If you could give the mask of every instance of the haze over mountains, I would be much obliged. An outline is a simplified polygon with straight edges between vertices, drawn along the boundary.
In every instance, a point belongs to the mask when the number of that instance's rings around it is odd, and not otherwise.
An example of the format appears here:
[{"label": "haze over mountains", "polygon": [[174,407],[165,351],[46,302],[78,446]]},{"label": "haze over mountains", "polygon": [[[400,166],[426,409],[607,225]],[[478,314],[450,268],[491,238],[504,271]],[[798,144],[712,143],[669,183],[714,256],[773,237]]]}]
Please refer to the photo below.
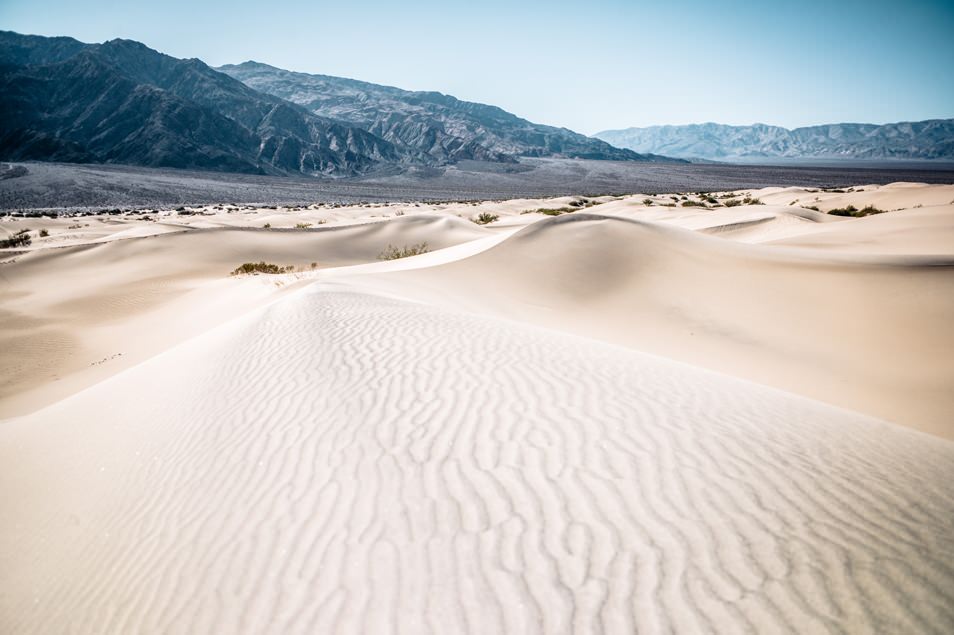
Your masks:
[{"label": "haze over mountains", "polygon": [[615,145],[639,152],[659,153],[675,157],[728,161],[739,160],[756,161],[775,158],[798,159],[911,160],[954,160],[954,119],[878,124],[841,123],[789,129],[762,124],[746,126],[733,126],[710,123],[673,126],[669,125],[603,131],[594,136]]},{"label": "haze over mountains", "polygon": [[[67,37],[51,38],[0,31],[0,159],[108,163],[266,174],[351,175],[472,159],[512,162],[519,156],[606,159],[634,161],[663,160],[659,157],[646,157],[564,129],[535,125],[495,107],[469,103],[436,93],[414,93],[347,80],[320,78],[330,90],[323,102],[316,93],[314,77],[251,65],[230,68],[236,76],[258,71],[249,81],[271,89],[261,92],[195,59],[179,60],[127,39],[89,45]],[[283,93],[306,96],[308,108],[281,98]],[[270,82],[262,80],[262,68],[270,69],[281,81]]]},{"label": "haze over mountains", "polygon": [[[605,160],[642,160],[633,153],[566,129],[531,123],[497,107],[464,101],[436,92],[416,92],[344,78],[293,72],[252,61],[237,65],[226,65],[217,69],[262,92],[276,96],[302,106],[315,114],[357,125],[409,152],[420,152],[439,162],[467,159],[497,161],[513,161],[516,156],[538,157],[557,156]],[[653,161],[666,158],[655,156]]]}]

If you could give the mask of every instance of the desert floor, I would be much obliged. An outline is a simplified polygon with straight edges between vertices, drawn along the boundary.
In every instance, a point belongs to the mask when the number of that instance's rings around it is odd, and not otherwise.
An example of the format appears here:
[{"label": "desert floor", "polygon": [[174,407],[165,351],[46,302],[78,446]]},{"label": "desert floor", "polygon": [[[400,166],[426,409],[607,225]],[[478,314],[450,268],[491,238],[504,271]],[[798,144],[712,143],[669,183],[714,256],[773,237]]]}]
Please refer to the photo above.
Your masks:
[{"label": "desert floor", "polygon": [[[787,187],[735,192],[433,204],[313,205],[290,208],[227,205],[52,218],[1,218],[0,235],[30,229],[32,245],[0,251],[0,631],[16,633],[243,632],[443,633],[954,632],[954,243],[954,186],[899,183],[826,190]],[[283,274],[229,275],[238,265],[259,260],[291,268]],[[423,255],[381,261],[383,251],[425,244]],[[885,211],[859,219],[825,213],[850,207]]]}]

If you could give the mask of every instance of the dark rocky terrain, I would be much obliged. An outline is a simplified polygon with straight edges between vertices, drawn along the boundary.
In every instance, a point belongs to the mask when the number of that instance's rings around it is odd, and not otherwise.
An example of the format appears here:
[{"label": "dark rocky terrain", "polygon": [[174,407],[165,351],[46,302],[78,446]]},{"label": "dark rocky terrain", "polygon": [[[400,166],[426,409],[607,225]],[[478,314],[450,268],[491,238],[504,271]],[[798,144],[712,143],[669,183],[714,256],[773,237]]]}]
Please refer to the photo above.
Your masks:
[{"label": "dark rocky terrain", "polygon": [[788,129],[771,125],[731,126],[712,123],[672,126],[659,126],[603,131],[594,136],[613,144],[640,152],[662,153],[669,156],[724,161],[763,161],[782,158],[788,159],[915,160],[954,160],[954,118],[878,125],[846,123]]},{"label": "dark rocky terrain", "polygon": [[159,53],[137,42],[118,40],[89,45],[67,38],[46,38],[1,32],[0,41],[0,154],[5,159],[114,163],[255,173],[356,174],[380,165],[409,160],[387,142],[359,128],[318,117],[300,107],[253,90],[196,60],[180,60]]},{"label": "dark rocky terrain", "polygon": [[954,167],[948,170],[850,169],[683,164],[675,165],[629,162],[553,159],[523,159],[517,164],[463,161],[453,166],[385,177],[338,178],[280,177],[107,165],[84,165],[49,163],[0,164],[0,210],[14,213],[35,210],[76,211],[121,208],[153,208],[195,204],[234,203],[273,205],[324,202],[477,200],[574,195],[708,191],[787,185],[825,187],[910,181],[954,184]]},{"label": "dark rocky terrain", "polygon": [[424,153],[440,164],[466,159],[511,162],[517,157],[556,157],[607,160],[648,161],[672,161],[666,157],[638,154],[566,129],[532,123],[494,106],[463,101],[437,92],[418,92],[337,77],[293,72],[250,61],[236,65],[226,65],[217,69],[258,90],[298,104],[319,115],[347,122],[360,127],[406,150]]},{"label": "dark rocky terrain", "polygon": [[411,167],[422,168],[473,159],[507,163],[516,162],[518,156],[549,156],[632,161],[673,160],[644,156],[565,129],[533,124],[495,107],[465,102],[437,93],[414,93],[356,81],[289,73],[255,64],[226,69],[251,85],[213,69],[197,59],[178,60],[130,40],[113,40],[100,44],[86,44],[67,37],[48,38],[0,31],[0,159],[136,165],[258,174],[352,176],[366,174],[397,174]]}]

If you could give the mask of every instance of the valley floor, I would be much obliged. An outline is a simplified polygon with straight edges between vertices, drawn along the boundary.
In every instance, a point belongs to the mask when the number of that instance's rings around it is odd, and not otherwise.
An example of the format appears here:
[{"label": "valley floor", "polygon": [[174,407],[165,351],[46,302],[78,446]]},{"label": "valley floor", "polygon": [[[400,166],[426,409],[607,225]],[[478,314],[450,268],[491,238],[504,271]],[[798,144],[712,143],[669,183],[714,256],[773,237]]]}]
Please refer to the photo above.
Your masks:
[{"label": "valley floor", "polygon": [[[17,633],[234,632],[544,632],[952,632],[954,622],[954,354],[954,186],[898,183],[830,191],[790,187],[715,193],[431,204],[318,205],[270,209],[225,205],[152,213],[3,220],[4,233],[48,231],[25,248],[0,252],[0,417],[0,590],[0,630]],[[241,263],[261,261],[292,268],[279,275],[227,275]],[[427,254],[379,261],[387,249],[425,245]],[[869,207],[886,212],[855,219],[825,212]]]}]

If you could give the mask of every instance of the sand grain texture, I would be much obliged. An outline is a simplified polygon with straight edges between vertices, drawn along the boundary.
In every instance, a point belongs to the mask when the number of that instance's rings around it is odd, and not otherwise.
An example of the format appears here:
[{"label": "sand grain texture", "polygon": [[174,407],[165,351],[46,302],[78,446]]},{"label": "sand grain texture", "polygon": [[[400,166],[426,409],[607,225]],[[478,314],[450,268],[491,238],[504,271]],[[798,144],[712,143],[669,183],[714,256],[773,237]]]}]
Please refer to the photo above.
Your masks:
[{"label": "sand grain texture", "polygon": [[948,485],[954,476],[954,444],[790,395],[620,348],[503,321],[362,294],[336,286],[309,288],[0,430],[0,458],[7,474],[1,492],[7,519],[0,535],[5,593],[0,598],[0,620],[9,632],[418,632],[847,632],[949,632],[954,626],[954,498]]}]

